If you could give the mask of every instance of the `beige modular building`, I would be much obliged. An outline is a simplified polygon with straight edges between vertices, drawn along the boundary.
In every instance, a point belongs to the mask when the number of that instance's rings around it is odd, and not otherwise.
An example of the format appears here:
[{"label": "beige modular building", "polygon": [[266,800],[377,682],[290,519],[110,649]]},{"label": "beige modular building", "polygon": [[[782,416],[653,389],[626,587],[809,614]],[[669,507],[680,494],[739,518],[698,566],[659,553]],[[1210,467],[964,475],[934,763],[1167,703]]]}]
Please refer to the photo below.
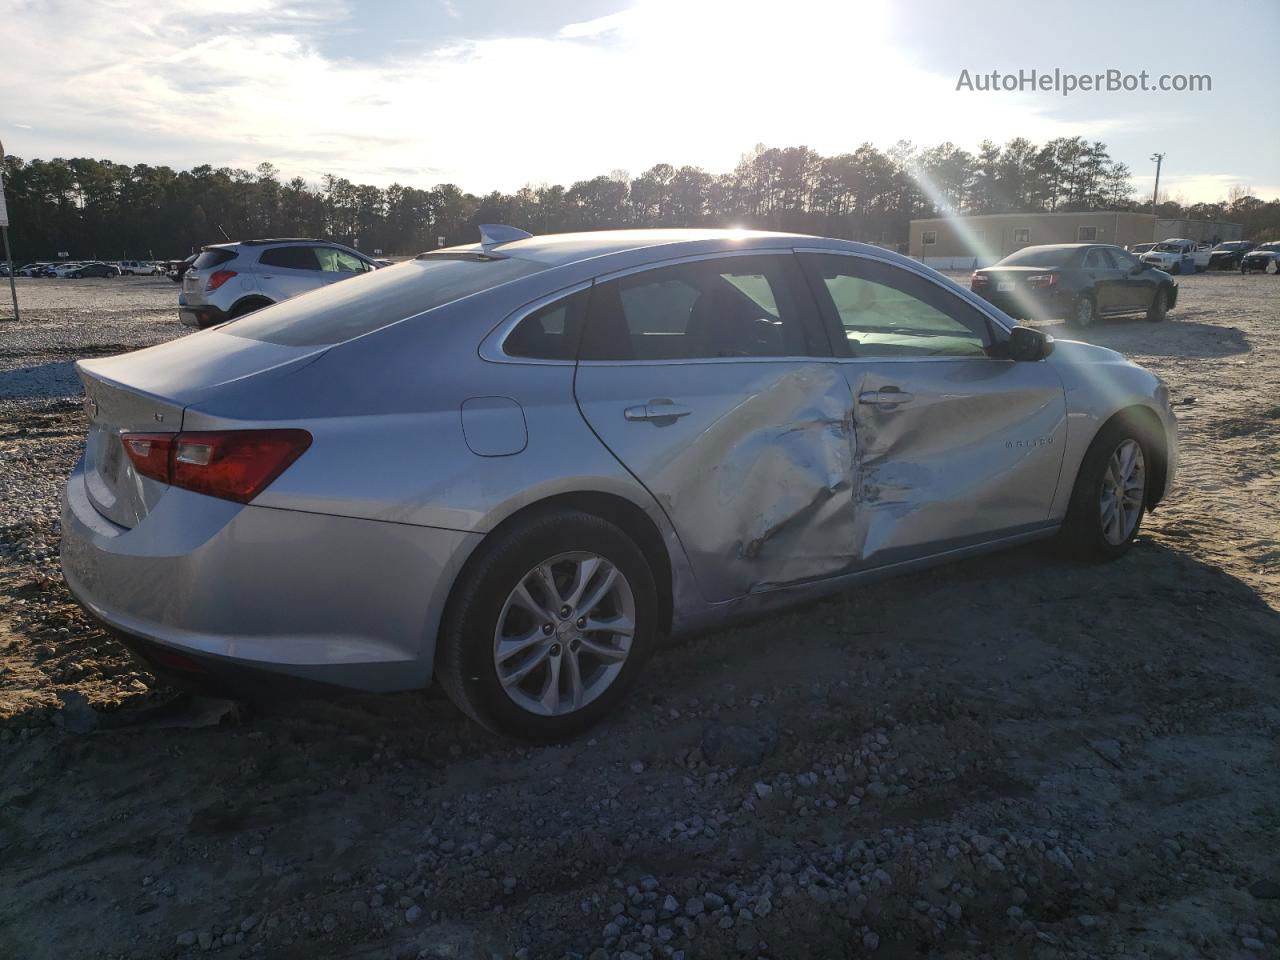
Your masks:
[{"label": "beige modular building", "polygon": [[989,265],[1025,246],[1064,243],[1104,243],[1125,246],[1137,243],[1151,243],[1155,238],[1157,219],[1149,214],[1119,211],[1088,211],[1065,213],[1033,212],[1029,213],[973,215],[910,221],[909,255],[939,269],[967,269]]}]

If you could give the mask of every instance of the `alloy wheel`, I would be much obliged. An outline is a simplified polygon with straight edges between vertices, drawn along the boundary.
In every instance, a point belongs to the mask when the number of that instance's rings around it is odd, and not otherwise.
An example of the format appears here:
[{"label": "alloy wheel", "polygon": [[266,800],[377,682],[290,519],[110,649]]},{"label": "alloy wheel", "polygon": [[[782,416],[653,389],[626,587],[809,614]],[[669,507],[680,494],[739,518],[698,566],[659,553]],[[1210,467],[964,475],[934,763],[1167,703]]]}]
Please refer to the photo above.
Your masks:
[{"label": "alloy wheel", "polygon": [[1086,327],[1092,325],[1095,315],[1094,307],[1092,300],[1087,297],[1080,297],[1076,302],[1074,313],[1074,319],[1077,326]]},{"label": "alloy wheel", "polygon": [[1122,441],[1112,453],[1103,476],[1100,503],[1100,513],[1103,535],[1108,544],[1115,546],[1123,545],[1132,536],[1141,515],[1145,493],[1145,460],[1141,445],[1130,437]]},{"label": "alloy wheel", "polygon": [[557,716],[575,712],[599,697],[619,677],[630,653],[636,624],[635,598],[630,584],[619,569],[603,557],[589,552],[571,552],[552,557],[529,570],[508,595],[498,619],[494,634],[493,661],[502,689],[515,704],[536,715]]}]

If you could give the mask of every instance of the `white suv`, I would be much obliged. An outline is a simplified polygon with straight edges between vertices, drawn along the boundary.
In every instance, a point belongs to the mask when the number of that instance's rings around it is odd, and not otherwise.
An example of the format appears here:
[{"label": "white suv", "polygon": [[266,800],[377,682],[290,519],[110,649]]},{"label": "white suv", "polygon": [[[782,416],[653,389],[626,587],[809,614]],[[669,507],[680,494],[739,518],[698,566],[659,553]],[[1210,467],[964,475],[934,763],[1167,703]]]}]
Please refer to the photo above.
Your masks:
[{"label": "white suv", "polygon": [[146,261],[126,260],[122,260],[117,263],[121,275],[134,276],[151,276],[156,275],[159,271],[154,263]]},{"label": "white suv", "polygon": [[352,249],[329,241],[299,238],[254,240],[205,246],[182,278],[182,291],[179,297],[179,318],[183,323],[201,329],[234,319],[261,308],[305,292],[379,268],[379,263]]}]

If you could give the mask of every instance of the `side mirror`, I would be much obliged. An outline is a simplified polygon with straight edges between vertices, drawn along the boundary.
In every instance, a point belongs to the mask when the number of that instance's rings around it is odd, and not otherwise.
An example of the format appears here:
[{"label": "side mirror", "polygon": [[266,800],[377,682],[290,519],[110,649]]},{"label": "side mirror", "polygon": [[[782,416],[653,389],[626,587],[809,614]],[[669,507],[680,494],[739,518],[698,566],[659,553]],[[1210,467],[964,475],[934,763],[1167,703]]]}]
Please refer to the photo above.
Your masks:
[{"label": "side mirror", "polygon": [[1011,360],[1022,362],[1035,362],[1043,359],[1053,352],[1055,338],[1037,329],[1018,325],[1012,329],[1008,345],[1008,355]]}]

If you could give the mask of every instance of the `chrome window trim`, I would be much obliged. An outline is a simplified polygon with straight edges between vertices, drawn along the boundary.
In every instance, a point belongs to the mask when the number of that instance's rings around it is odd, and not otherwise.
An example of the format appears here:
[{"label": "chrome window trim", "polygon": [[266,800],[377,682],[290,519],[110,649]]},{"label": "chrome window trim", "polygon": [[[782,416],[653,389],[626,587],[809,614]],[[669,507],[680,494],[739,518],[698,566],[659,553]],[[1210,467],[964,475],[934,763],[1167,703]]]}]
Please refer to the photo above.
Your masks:
[{"label": "chrome window trim", "polygon": [[562,298],[571,296],[596,284],[655,269],[707,260],[756,256],[793,256],[797,250],[791,247],[771,246],[670,257],[616,270],[562,289],[519,308],[498,324],[481,343],[479,352],[482,359],[499,363],[537,365],[630,366],[655,366],[696,364],[804,362],[824,362],[838,359],[828,355],[803,355],[783,357],[722,357],[628,360],[560,360],[516,357],[505,354],[504,348],[505,340],[520,322],[530,314]]},{"label": "chrome window trim", "polygon": [[707,260],[756,256],[791,256],[797,251],[792,247],[781,247],[772,246],[695,254],[667,258],[621,269],[597,276],[594,282],[604,283],[626,276],[654,269]]},{"label": "chrome window trim", "polygon": [[962,296],[949,286],[923,270],[917,269],[914,260],[909,267],[898,260],[855,251],[850,251],[832,248],[810,247],[796,247],[794,253],[827,254],[872,260],[896,267],[928,281],[952,296],[957,296],[995,324],[1006,333],[1010,333],[1013,328],[991,312],[991,305],[977,297]]},{"label": "chrome window trim", "polygon": [[489,362],[528,365],[573,366],[577,360],[521,357],[506,354],[504,348],[505,340],[520,322],[533,313],[560,300],[565,299],[590,288],[593,284],[593,280],[586,280],[560,289],[528,303],[512,312],[494,327],[479,345],[478,351],[481,358]]}]

